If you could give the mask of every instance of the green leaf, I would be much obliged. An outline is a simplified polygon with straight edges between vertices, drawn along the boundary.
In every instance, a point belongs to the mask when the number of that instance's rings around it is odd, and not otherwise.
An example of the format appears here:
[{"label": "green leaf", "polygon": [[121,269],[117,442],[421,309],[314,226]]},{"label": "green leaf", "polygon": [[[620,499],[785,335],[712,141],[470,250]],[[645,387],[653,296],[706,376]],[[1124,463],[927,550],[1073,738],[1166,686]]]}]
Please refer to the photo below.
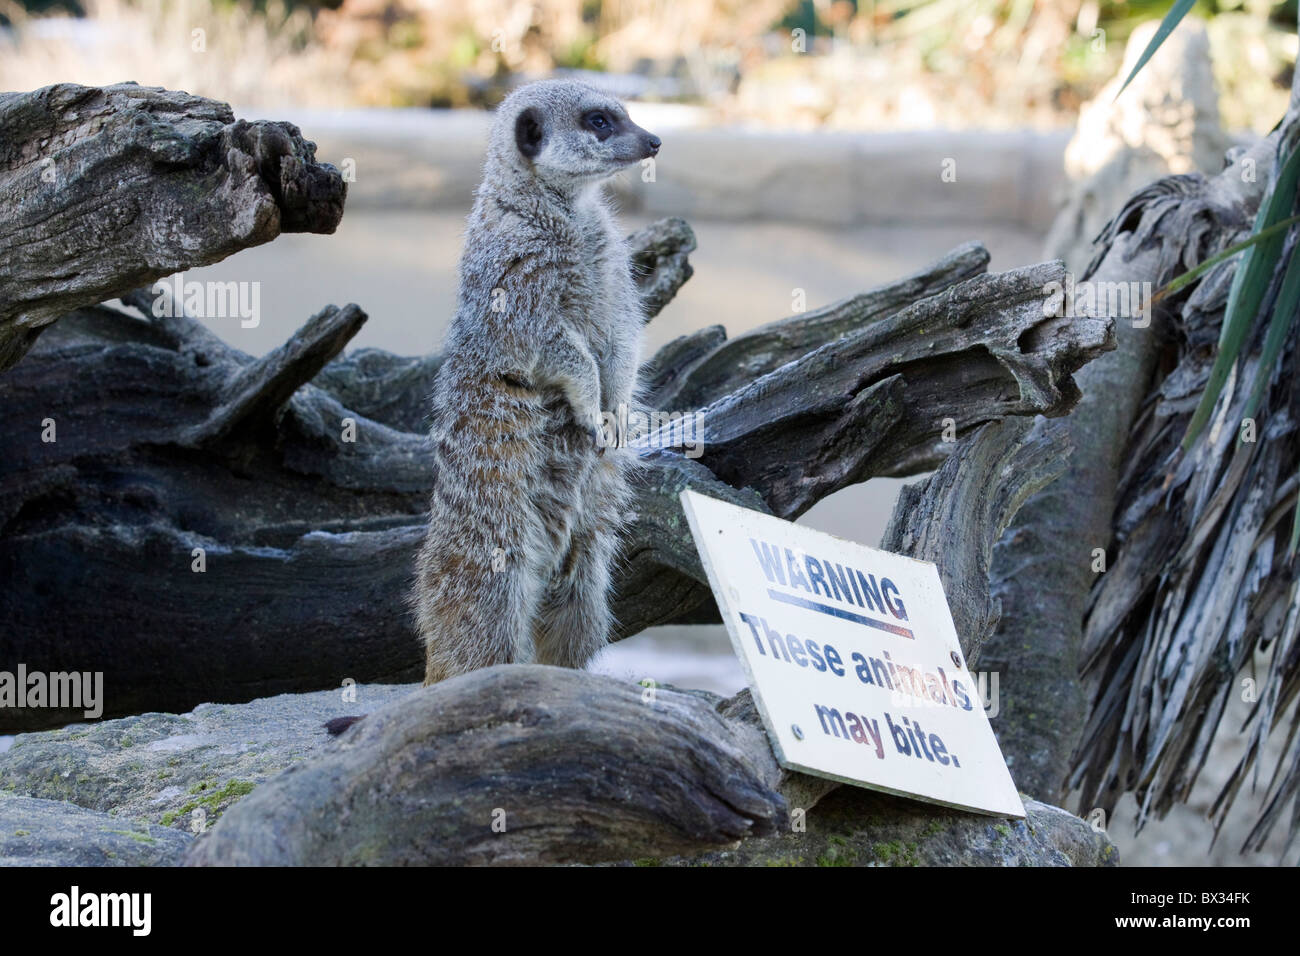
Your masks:
[{"label": "green leaf", "polygon": [[[1285,234],[1279,231],[1246,250],[1235,272],[1229,294],[1217,354],[1200,402],[1189,424],[1182,443],[1184,450],[1189,449],[1209,420],[1230,371],[1258,316],[1260,304],[1279,266]],[[1296,196],[1297,181],[1300,177],[1300,149],[1293,149],[1285,159],[1279,158],[1281,166],[1271,191],[1261,204],[1255,225],[1255,233],[1261,233],[1270,226],[1280,223],[1292,209]]]},{"label": "green leaf", "polygon": [[[1279,263],[1285,236],[1274,234],[1247,252],[1240,263],[1230,289],[1226,315],[1231,315],[1235,306],[1244,310],[1249,306],[1249,317],[1253,319],[1258,312],[1258,306]],[[1280,222],[1291,211],[1295,201],[1297,185],[1300,180],[1300,149],[1293,149],[1288,156],[1279,152],[1278,161],[1280,169],[1269,194],[1265,196],[1258,211],[1253,232],[1257,234]],[[1227,338],[1226,324],[1219,337],[1221,343]]]},{"label": "green leaf", "polygon": [[1300,215],[1295,215],[1275,224],[1226,249],[1188,271],[1174,278],[1152,296],[1151,301],[1154,304],[1186,287],[1212,268],[1222,262],[1300,221]]},{"label": "green leaf", "polygon": [[1151,41],[1145,49],[1119,91],[1116,95],[1115,100],[1119,97],[1164,41],[1172,32],[1189,11],[1195,6],[1196,0],[1177,0],[1169,12],[1162,21]]},{"label": "green leaf", "polygon": [[1290,328],[1296,319],[1300,298],[1300,242],[1293,246],[1292,253],[1274,308],[1272,317],[1255,375],[1255,384],[1243,415],[1244,419],[1253,417],[1270,379],[1273,366],[1281,352]]}]

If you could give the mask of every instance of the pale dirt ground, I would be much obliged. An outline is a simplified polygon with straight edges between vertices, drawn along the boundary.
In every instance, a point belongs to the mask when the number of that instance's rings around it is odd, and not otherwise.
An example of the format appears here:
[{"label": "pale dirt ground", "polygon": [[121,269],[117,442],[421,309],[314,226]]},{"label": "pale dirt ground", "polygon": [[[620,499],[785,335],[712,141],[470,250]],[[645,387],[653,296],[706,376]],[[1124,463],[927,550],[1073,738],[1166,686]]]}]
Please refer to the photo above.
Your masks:
[{"label": "pale dirt ground", "polygon": [[[211,320],[210,327],[228,341],[255,355],[277,346],[314,311],[326,304],[359,303],[371,317],[353,343],[411,355],[436,349],[455,306],[455,267],[460,251],[464,212],[384,212],[361,209],[348,213],[334,237],[287,235],[266,246],[241,253],[222,263],[187,274],[187,279],[260,282],[262,319],[257,328],[243,329],[235,318]],[[699,249],[692,257],[696,275],[649,328],[647,354],[673,337],[718,322],[733,334],[790,314],[793,289],[805,289],[807,308],[815,308],[909,273],[970,238],[980,238],[992,252],[992,270],[1011,268],[1039,260],[1042,236],[1015,226],[955,227],[859,227],[839,230],[783,224],[693,220]],[[1249,827],[1250,814],[1238,812],[1212,851],[1203,812],[1240,752],[1240,741],[1230,735],[1206,771],[1191,804],[1133,836],[1131,798],[1108,827],[1128,865],[1267,865],[1278,861],[1278,851],[1242,858],[1236,851]],[[623,676],[731,693],[743,687],[744,679],[722,627],[659,628],[610,648],[597,663],[598,670]],[[844,491],[817,505],[802,521],[807,525],[874,546],[880,538],[901,482],[881,478]],[[646,223],[645,217],[624,216],[629,231]]]}]

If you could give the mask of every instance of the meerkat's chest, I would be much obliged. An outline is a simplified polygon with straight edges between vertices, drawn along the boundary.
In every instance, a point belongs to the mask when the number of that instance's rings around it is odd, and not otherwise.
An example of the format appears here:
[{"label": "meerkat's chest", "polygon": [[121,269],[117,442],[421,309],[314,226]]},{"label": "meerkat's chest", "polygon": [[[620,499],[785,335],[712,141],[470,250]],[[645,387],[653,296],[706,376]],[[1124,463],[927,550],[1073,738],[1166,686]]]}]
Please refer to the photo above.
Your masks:
[{"label": "meerkat's chest", "polygon": [[593,228],[582,233],[581,247],[575,259],[578,264],[570,291],[576,320],[587,330],[593,348],[600,353],[607,351],[611,339],[618,335],[618,329],[628,320],[630,277],[626,251],[623,243],[604,228]]}]

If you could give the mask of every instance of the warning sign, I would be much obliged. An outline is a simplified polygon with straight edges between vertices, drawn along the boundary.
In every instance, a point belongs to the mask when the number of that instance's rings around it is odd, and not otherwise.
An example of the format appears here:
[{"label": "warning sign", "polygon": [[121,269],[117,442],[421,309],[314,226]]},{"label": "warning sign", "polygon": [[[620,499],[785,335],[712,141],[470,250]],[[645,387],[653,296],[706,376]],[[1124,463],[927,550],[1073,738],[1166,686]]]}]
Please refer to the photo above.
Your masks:
[{"label": "warning sign", "polygon": [[974,676],[966,669],[936,565],[873,549],[686,490],[682,502],[714,594],[782,767],[952,807],[1023,818],[1024,809],[981,703]]}]

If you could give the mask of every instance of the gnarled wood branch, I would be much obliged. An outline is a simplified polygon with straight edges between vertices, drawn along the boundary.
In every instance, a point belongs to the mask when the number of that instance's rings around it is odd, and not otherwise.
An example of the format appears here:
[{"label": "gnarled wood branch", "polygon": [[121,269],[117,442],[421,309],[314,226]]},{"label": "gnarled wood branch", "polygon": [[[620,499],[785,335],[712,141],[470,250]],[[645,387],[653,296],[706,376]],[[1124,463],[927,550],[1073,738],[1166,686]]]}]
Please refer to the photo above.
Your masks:
[{"label": "gnarled wood branch", "polygon": [[332,233],[341,218],[347,188],[338,169],[315,161],[315,147],[290,123],[236,121],[228,105],[183,93],[125,83],[98,89],[63,83],[32,92],[0,94],[0,251],[0,371],[16,363],[48,323],[78,307],[105,301],[179,271],[216,262],[240,250],[272,240],[282,232]]}]

